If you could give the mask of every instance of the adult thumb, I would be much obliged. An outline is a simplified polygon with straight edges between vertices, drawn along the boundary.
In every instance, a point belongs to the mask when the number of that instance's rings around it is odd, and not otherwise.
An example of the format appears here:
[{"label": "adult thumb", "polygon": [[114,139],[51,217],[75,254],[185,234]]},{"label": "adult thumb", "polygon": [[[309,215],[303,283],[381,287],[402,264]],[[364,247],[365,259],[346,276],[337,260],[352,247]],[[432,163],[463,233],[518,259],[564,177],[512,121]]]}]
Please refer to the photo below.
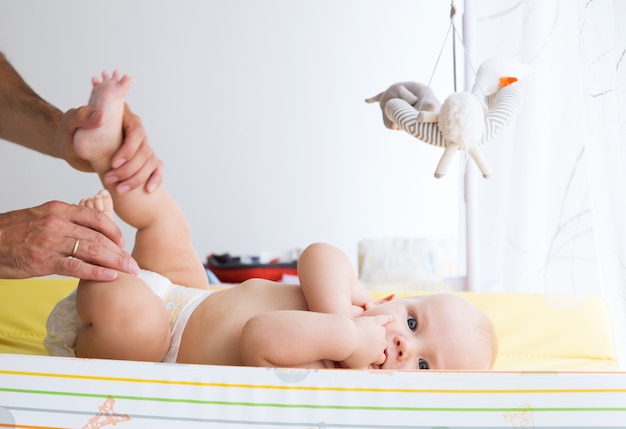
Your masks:
[{"label": "adult thumb", "polygon": [[102,112],[101,110],[91,106],[82,106],[73,110],[74,116],[71,125],[77,128],[90,128],[97,127],[101,125],[102,116]]}]

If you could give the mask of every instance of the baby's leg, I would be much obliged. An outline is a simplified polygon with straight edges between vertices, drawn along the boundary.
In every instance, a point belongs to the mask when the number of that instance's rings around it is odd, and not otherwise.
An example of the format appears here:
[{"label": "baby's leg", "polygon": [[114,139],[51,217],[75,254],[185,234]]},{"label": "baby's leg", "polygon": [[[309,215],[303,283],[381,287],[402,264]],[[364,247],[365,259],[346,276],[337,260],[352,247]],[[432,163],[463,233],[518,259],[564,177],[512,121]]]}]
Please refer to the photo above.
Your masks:
[{"label": "baby's leg", "polygon": [[[78,313],[84,324],[79,330],[76,347],[76,355],[80,357],[151,361],[161,361],[169,348],[170,336],[168,314],[161,298],[154,294],[150,288],[138,277],[119,272],[118,278],[111,282],[79,281],[76,305]],[[113,213],[113,203],[109,191],[102,191],[94,197],[81,201],[81,205],[98,209],[110,215]]]},{"label": "baby's leg", "polygon": [[[109,186],[115,205],[115,211],[121,219],[138,230],[132,255],[142,268],[157,272],[167,277],[175,283],[187,286],[208,287],[208,281],[204,268],[191,242],[191,236],[188,223],[184,215],[164,186],[160,186],[154,193],[147,193],[141,186],[123,195],[118,195]],[[124,98],[133,80],[115,71],[112,76],[103,73],[101,82],[95,78],[89,104],[102,110],[103,116],[103,128],[80,130],[75,134],[74,145],[77,154],[90,162],[101,178],[111,167],[111,157],[122,143],[122,126],[124,107]]]},{"label": "baby's leg", "polygon": [[79,203],[80,206],[89,207],[103,212],[113,219],[114,211],[114,207],[112,197],[108,190],[101,190],[94,196],[90,198],[82,199]]},{"label": "baby's leg", "polygon": [[81,280],[79,283],[76,303],[78,314],[85,324],[79,329],[75,352],[78,357],[135,360],[159,362],[164,358],[170,343],[170,334],[168,316],[163,300],[153,293],[141,279],[135,276],[119,272],[118,278],[110,282],[98,282]]},{"label": "baby's leg", "polygon": [[74,149],[79,157],[90,162],[98,173],[103,173],[109,170],[111,157],[119,147],[123,140],[122,125],[124,110],[124,97],[128,92],[132,83],[132,78],[126,75],[120,76],[119,71],[114,71],[111,77],[107,72],[103,72],[101,82],[97,77],[92,78],[93,89],[88,104],[101,110],[103,117],[103,125],[97,128],[77,130],[74,141]]}]

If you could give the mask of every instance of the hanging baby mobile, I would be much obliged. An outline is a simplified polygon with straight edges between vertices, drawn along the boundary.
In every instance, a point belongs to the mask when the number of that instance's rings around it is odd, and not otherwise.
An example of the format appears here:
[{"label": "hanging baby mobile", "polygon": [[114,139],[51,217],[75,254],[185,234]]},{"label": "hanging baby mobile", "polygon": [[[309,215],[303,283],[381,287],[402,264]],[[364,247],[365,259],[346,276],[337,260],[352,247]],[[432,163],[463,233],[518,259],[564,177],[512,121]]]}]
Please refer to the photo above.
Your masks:
[{"label": "hanging baby mobile", "polygon": [[[436,168],[434,176],[439,178],[445,175],[456,152],[461,149],[476,163],[483,177],[488,178],[492,172],[478,146],[495,138],[510,121],[519,107],[521,96],[518,81],[530,72],[530,67],[514,60],[502,57],[489,60],[483,63],[475,74],[476,78],[471,92],[463,91],[453,92],[441,104],[428,85],[416,82],[401,82],[393,84],[389,88],[375,96],[364,100],[369,103],[378,102],[382,111],[384,125],[390,129],[403,130],[422,141],[443,148],[444,152]],[[457,35],[454,23],[454,5],[452,5],[450,29]]]}]

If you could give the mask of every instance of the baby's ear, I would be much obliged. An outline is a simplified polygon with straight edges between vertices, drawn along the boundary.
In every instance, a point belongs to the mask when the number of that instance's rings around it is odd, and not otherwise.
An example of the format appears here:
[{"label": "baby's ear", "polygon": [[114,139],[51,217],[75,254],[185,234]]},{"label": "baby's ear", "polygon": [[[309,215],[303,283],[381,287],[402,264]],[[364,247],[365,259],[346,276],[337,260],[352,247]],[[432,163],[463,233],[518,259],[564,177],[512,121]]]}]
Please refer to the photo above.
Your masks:
[{"label": "baby's ear", "polygon": [[364,308],[366,311],[378,305],[380,305],[393,300],[397,298],[395,294],[391,294],[372,302],[368,302],[364,304]]},{"label": "baby's ear", "polygon": [[375,300],[375,304],[382,304],[396,299],[397,298],[396,294],[390,294],[376,301]]}]

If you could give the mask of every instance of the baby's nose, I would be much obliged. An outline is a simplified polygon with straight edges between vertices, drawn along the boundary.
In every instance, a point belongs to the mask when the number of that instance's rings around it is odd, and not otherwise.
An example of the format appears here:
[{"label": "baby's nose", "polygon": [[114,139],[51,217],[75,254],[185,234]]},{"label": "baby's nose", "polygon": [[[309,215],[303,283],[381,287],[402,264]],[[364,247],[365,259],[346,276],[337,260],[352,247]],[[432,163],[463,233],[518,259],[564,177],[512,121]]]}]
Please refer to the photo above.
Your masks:
[{"label": "baby's nose", "polygon": [[397,351],[397,361],[403,361],[409,358],[411,350],[410,347],[410,342],[406,341],[403,337],[397,337],[394,339]]}]

